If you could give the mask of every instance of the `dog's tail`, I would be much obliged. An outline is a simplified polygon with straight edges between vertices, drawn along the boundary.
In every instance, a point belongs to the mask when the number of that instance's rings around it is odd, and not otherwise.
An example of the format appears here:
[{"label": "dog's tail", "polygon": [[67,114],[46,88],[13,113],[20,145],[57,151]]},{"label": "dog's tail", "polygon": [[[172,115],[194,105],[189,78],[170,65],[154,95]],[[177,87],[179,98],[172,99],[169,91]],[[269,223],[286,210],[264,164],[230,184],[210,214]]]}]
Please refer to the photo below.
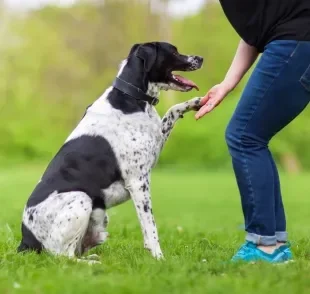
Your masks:
[{"label": "dog's tail", "polygon": [[40,253],[42,251],[43,247],[42,243],[38,241],[31,231],[22,223],[22,239],[20,244],[17,248],[17,252],[22,253],[20,252],[31,251],[35,251],[38,253]]}]

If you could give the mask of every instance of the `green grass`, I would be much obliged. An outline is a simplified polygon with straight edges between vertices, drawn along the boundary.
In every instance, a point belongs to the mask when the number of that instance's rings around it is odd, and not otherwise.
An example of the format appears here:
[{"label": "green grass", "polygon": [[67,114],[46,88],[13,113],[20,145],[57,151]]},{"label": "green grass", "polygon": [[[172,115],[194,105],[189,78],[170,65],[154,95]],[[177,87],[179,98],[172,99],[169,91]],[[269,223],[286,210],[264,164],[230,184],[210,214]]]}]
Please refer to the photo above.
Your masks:
[{"label": "green grass", "polygon": [[35,254],[19,255],[14,252],[20,239],[20,223],[22,210],[29,194],[38,180],[43,169],[42,166],[32,167],[22,166],[0,171],[1,203],[0,226],[0,294],[17,293],[53,294],[82,293],[263,293],[309,293],[310,289],[310,236],[310,195],[309,174],[298,176],[282,176],[283,189],[288,219],[296,262],[288,265],[276,266],[263,264],[249,265],[234,265],[225,263],[243,241],[242,220],[238,193],[232,173],[226,172],[188,172],[180,170],[156,170],[152,177],[152,193],[155,217],[158,225],[161,244],[166,260],[160,262],[153,260],[149,253],[144,251],[139,225],[131,201],[110,211],[110,221],[109,230],[111,237],[107,243],[91,251],[100,255],[102,264],[91,266],[70,261],[63,258],[55,258],[46,254],[40,255]]}]

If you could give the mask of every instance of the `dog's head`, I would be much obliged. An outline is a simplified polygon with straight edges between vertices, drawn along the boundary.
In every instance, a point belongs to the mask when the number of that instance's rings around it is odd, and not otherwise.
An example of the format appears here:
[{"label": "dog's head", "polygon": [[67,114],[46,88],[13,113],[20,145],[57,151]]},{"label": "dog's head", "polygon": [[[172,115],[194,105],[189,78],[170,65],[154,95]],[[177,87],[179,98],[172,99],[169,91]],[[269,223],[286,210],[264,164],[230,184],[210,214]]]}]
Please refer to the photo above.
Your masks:
[{"label": "dog's head", "polygon": [[173,90],[185,92],[189,91],[193,89],[198,89],[197,85],[193,82],[179,75],[173,74],[174,71],[194,71],[202,67],[203,61],[203,57],[192,55],[184,55],[179,53],[176,47],[171,44],[164,42],[148,42],[150,43],[135,44],[131,49],[127,61],[137,60],[143,67],[139,69],[143,71],[144,78],[149,83],[157,85],[160,90]]}]

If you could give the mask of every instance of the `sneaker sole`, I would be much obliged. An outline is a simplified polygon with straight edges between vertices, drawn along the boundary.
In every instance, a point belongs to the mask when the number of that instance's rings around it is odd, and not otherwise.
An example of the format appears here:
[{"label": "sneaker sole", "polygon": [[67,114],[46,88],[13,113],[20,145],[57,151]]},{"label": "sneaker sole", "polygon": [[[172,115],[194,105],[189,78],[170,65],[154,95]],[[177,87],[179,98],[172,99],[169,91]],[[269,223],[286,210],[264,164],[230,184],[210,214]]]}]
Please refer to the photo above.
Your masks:
[{"label": "sneaker sole", "polygon": [[[270,264],[275,266],[279,266],[286,265],[291,263],[295,263],[295,260],[289,260],[287,261],[274,263],[266,262],[264,263]],[[258,262],[252,261],[248,263],[252,265],[259,263]]]}]

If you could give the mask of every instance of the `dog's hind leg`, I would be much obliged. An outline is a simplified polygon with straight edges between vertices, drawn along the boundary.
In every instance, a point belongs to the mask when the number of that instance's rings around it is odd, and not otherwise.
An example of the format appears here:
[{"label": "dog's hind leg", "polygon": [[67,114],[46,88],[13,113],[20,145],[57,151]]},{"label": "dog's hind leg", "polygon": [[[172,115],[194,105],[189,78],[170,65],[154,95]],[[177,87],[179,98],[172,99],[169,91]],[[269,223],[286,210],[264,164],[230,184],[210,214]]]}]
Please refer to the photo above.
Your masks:
[{"label": "dog's hind leg", "polygon": [[73,194],[72,199],[58,214],[54,221],[53,228],[51,235],[53,236],[53,247],[54,245],[59,254],[64,255],[71,257],[79,256],[83,254],[82,243],[88,228],[90,218],[92,211],[92,201],[86,193],[80,192],[69,192]]},{"label": "dog's hind leg", "polygon": [[86,193],[77,191],[71,192],[58,193],[55,191],[42,202],[33,207],[26,208],[23,219],[24,224],[34,235],[41,243],[43,248],[52,254],[65,256],[73,258],[82,254],[82,242],[88,227],[89,221],[92,211],[92,201]]},{"label": "dog's hind leg", "polygon": [[[82,244],[82,250],[84,253],[91,249],[92,248],[104,243],[107,239],[108,238],[108,234],[105,230],[108,224],[109,219],[107,214],[105,210],[100,208],[95,208],[92,212],[90,218],[88,228]],[[95,255],[91,255],[85,258],[91,259],[96,257]]]},{"label": "dog's hind leg", "polygon": [[183,115],[187,112],[193,110],[197,110],[200,108],[200,104],[201,98],[197,97],[182,103],[178,104],[177,104],[171,107],[167,112],[162,119],[162,125],[161,127],[163,136],[164,136],[163,144],[166,142],[176,122],[179,118],[183,118]]}]

